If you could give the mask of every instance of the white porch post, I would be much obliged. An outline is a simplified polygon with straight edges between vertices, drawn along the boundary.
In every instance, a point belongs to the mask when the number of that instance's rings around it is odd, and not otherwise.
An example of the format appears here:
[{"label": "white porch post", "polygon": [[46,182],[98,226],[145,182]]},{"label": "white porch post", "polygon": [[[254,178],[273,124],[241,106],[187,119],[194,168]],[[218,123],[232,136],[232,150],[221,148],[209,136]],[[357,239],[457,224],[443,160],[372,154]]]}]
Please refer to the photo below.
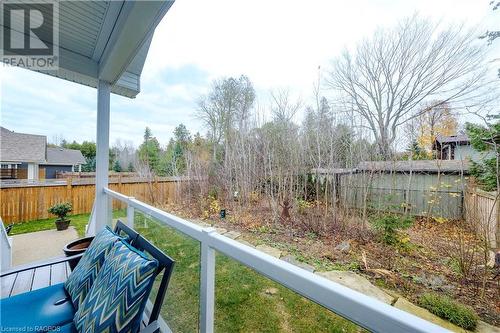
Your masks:
[{"label": "white porch post", "polygon": [[108,208],[109,206],[107,198],[104,192],[104,188],[108,187],[109,153],[109,141],[110,119],[110,83],[100,80],[99,79],[98,87],[97,110],[97,134],[96,138],[97,142],[96,163],[96,177],[95,186],[96,190],[95,201],[95,225],[93,232],[98,232],[104,228],[107,224],[111,224],[111,221],[108,221]]},{"label": "white porch post", "polygon": [[208,238],[210,234],[215,232],[215,228],[206,228],[203,230],[204,236],[201,245],[201,252],[200,259],[201,263],[200,278],[200,332],[205,333],[214,333],[215,294],[215,250],[209,246]]}]

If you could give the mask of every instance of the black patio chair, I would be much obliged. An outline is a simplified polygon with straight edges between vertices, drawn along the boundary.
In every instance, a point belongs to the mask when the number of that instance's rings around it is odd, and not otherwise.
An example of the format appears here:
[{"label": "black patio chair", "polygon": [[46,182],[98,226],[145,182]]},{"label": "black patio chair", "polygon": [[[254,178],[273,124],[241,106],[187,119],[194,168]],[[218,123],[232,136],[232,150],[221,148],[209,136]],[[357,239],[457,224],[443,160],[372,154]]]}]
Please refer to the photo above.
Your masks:
[{"label": "black patio chair", "polygon": [[14,226],[14,224],[12,224],[8,225],[5,229],[8,236],[9,235]]},{"label": "black patio chair", "polygon": [[[157,277],[161,276],[160,284],[153,305],[148,304],[142,317],[142,327],[140,332],[145,333],[154,333],[159,332],[162,326],[162,320],[160,317],[160,312],[166,293],[175,262],[174,260],[165,254],[145,238],[120,220],[118,220],[114,229],[115,233],[128,236],[128,241],[132,246],[154,258],[158,261],[159,265],[155,273]],[[41,268],[68,262],[72,260],[79,261],[84,253],[73,256],[57,258],[42,262],[20,266],[14,268],[0,273],[0,278],[8,280],[8,277],[12,275],[15,277],[20,273],[27,271],[34,271]],[[33,281],[30,284],[26,292],[30,292]],[[33,274],[29,275],[33,279]]]},{"label": "black patio chair", "polygon": [[132,246],[156,259],[159,264],[157,272],[157,276],[162,275],[158,291],[150,314],[149,315],[148,327],[155,330],[146,332],[154,332],[159,331],[159,327],[158,320],[160,312],[166,293],[175,262],[174,260],[165,254],[144,237],[129,227],[120,220],[118,220],[115,229],[115,233],[120,234],[124,233],[130,237],[130,242]]}]

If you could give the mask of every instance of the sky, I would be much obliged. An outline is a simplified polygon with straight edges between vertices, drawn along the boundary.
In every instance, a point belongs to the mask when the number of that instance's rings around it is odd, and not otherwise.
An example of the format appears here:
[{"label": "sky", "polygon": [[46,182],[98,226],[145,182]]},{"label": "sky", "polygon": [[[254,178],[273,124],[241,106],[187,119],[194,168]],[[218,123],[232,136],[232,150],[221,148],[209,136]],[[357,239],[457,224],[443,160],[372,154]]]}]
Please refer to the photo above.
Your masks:
[{"label": "sky", "polygon": [[[247,75],[254,84],[260,106],[269,104],[269,92],[274,89],[289,89],[295,97],[299,97],[306,103],[310,101],[314,84],[318,79],[318,65],[322,76],[327,72],[333,58],[339,55],[345,47],[351,48],[364,38],[368,38],[377,27],[390,27],[402,18],[416,14],[447,24],[463,23],[470,26],[477,26],[478,30],[500,28],[500,13],[494,13],[488,5],[489,0],[348,0],[300,0],[177,0],[157,28],[141,78],[141,93],[134,99],[111,95],[111,145],[118,140],[131,142],[136,146],[140,145],[145,127],[149,126],[162,145],[166,145],[175,127],[183,122],[191,132],[204,132],[203,126],[194,115],[198,99],[209,90],[212,81],[221,77]],[[24,69],[0,66],[0,125],[17,132],[47,135],[49,143],[65,138],[69,141],[96,140],[96,90]],[[500,41],[490,48],[491,59],[500,58]],[[328,98],[328,91],[323,92]]]}]

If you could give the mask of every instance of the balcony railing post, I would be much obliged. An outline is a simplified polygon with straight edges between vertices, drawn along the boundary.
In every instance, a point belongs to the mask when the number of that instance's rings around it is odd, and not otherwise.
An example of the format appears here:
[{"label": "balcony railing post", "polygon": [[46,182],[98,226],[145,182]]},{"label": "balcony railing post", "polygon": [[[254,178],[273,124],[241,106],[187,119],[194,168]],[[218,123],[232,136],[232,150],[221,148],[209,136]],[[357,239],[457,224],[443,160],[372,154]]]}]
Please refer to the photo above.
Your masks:
[{"label": "balcony railing post", "polygon": [[203,230],[203,238],[201,242],[201,258],[200,256],[201,264],[200,299],[200,332],[205,333],[214,333],[214,328],[215,280],[215,250],[209,246],[208,238],[210,237],[210,234],[215,232],[215,228],[207,228]]},{"label": "balcony railing post", "polygon": [[[128,202],[127,205],[127,225],[132,228],[134,228],[134,218],[135,210],[133,206]],[[133,197],[129,197],[129,201],[130,200],[136,199]]]},{"label": "balcony railing post", "polygon": [[107,216],[106,225],[111,226],[113,226],[113,217],[114,219],[113,212],[113,199],[111,196],[107,196],[106,194],[107,204]]}]

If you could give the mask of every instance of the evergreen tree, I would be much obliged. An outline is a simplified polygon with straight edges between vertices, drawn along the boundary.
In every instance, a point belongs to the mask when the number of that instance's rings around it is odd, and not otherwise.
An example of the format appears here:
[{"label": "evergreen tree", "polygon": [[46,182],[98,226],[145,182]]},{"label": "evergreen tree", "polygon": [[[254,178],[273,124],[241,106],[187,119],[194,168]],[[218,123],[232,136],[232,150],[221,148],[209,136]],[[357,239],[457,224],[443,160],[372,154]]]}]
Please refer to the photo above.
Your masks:
[{"label": "evergreen tree", "polygon": [[174,129],[174,137],[170,139],[165,152],[161,157],[159,165],[160,174],[171,176],[184,174],[186,167],[186,163],[185,156],[192,142],[190,134],[185,125],[181,124]]},{"label": "evergreen tree", "polygon": [[159,169],[160,151],[160,147],[159,143],[155,137],[153,137],[152,133],[149,127],[146,127],[144,136],[144,140],[139,148],[138,153],[139,159],[147,165],[152,172],[158,173]]},{"label": "evergreen tree", "polygon": [[94,157],[89,157],[91,158],[86,158],[86,163],[82,165],[82,171],[85,172],[95,172],[96,170],[96,158]]},{"label": "evergreen tree", "polygon": [[428,159],[427,152],[423,149],[421,147],[417,140],[413,140],[410,144],[407,150],[409,157],[413,160],[423,160]]},{"label": "evergreen tree", "polygon": [[[499,168],[500,160],[500,120],[497,120],[496,123],[491,123],[486,126],[482,126],[475,124],[467,123],[466,126],[467,133],[471,141],[472,148],[485,153],[487,157],[478,162],[472,161],[472,166],[470,170],[471,174],[475,177],[482,188],[487,191],[494,191],[499,188],[500,180],[500,172]],[[494,117],[497,119],[500,117]]]},{"label": "evergreen tree", "polygon": [[113,171],[118,172],[122,172],[122,168],[119,161],[117,160],[115,160],[113,166]]}]

